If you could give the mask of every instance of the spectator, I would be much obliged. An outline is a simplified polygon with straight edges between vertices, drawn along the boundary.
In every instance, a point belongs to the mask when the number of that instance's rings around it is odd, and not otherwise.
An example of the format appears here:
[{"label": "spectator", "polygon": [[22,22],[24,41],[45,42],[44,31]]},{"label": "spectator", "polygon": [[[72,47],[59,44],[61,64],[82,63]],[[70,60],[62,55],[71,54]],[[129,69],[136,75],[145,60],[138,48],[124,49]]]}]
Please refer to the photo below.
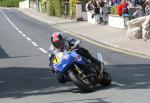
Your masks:
[{"label": "spectator", "polygon": [[108,7],[105,2],[103,9],[103,23],[104,25],[108,23]]},{"label": "spectator", "polygon": [[90,12],[94,10],[94,6],[92,1],[90,0],[86,3],[85,10],[86,8],[86,11]]},{"label": "spectator", "polygon": [[90,12],[87,14],[90,14],[92,19],[94,16],[94,6],[93,1],[89,0],[86,4],[85,8],[87,12]]},{"label": "spectator", "polygon": [[71,14],[71,19],[76,17],[76,0],[70,0],[70,4]]},{"label": "spectator", "polygon": [[139,5],[140,3],[140,1],[138,0],[132,0],[132,4],[135,6]]},{"label": "spectator", "polygon": [[107,0],[107,3],[110,7],[112,5],[112,1],[111,0]]},{"label": "spectator", "polygon": [[122,16],[123,7],[123,3],[122,5],[121,1],[119,5],[117,5],[117,12],[119,16]]},{"label": "spectator", "polygon": [[139,5],[143,8],[142,9],[143,14],[145,14],[145,6],[146,8],[145,1],[147,0],[141,0]]},{"label": "spectator", "polygon": [[133,18],[137,18],[142,16],[142,7],[141,6],[137,6],[136,9],[136,10],[133,14]]},{"label": "spectator", "polygon": [[149,7],[150,3],[149,0],[145,0],[145,4],[144,2],[145,6],[145,13],[146,15],[150,15],[150,5]]},{"label": "spectator", "polygon": [[94,1],[93,6],[94,4],[94,10],[96,14],[99,14],[99,0],[95,0],[97,1]]},{"label": "spectator", "polygon": [[121,0],[116,0],[116,4],[120,4]]},{"label": "spectator", "polygon": [[100,9],[99,6],[99,1],[97,0],[96,1],[95,0],[93,4],[94,6],[94,13],[97,23],[99,22],[100,13],[99,10]]},{"label": "spectator", "polygon": [[99,10],[100,14],[100,23],[99,23],[100,25],[103,21],[103,10],[105,3],[103,0],[99,0],[99,4],[100,10],[99,8],[100,12]]},{"label": "spectator", "polygon": [[132,1],[128,1],[128,6],[127,6],[129,14],[129,19],[133,19],[133,14],[137,9],[132,3]]},{"label": "spectator", "polygon": [[128,8],[127,8],[129,4],[125,1],[127,0],[123,0],[122,2],[122,6],[123,12],[122,10],[123,14],[128,14]]},{"label": "spectator", "polygon": [[113,7],[116,3],[116,0],[111,0],[111,4]]}]

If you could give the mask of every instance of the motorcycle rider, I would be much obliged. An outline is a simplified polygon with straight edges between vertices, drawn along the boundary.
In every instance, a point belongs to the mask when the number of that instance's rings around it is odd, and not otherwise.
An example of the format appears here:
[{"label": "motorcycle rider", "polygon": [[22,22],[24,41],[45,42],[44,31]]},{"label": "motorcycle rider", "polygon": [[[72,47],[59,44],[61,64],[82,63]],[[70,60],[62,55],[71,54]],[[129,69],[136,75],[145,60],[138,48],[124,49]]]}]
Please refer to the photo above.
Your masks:
[{"label": "motorcycle rider", "polygon": [[[79,46],[77,43],[79,40],[76,40],[72,38],[65,38],[62,33],[63,32],[54,32],[51,36],[51,41],[52,45],[50,47],[48,51],[49,60],[50,62],[49,67],[50,65],[50,69],[54,74],[55,72],[55,71],[52,65],[53,58],[56,56],[54,55],[60,52],[63,52],[65,50],[69,50],[74,48],[74,46],[77,50],[75,51],[80,55],[88,59],[97,64],[98,64],[99,67],[101,67],[101,62],[99,61],[90,54],[89,51],[84,48]],[[59,73],[56,73],[57,78],[60,83],[65,83],[67,80],[64,76],[62,72],[57,72]]]}]

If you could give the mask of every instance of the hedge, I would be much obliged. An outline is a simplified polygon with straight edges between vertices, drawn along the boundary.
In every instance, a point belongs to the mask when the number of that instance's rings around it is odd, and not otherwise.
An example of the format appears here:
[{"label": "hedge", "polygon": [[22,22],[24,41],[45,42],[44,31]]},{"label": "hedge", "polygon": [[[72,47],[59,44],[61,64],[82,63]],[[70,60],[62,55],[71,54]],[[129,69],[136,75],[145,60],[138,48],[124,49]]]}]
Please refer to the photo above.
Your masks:
[{"label": "hedge", "polygon": [[62,8],[62,0],[47,0],[48,6],[48,14],[54,16],[62,16],[62,11],[63,13]]},{"label": "hedge", "polygon": [[19,7],[19,2],[23,0],[0,0],[0,7]]}]

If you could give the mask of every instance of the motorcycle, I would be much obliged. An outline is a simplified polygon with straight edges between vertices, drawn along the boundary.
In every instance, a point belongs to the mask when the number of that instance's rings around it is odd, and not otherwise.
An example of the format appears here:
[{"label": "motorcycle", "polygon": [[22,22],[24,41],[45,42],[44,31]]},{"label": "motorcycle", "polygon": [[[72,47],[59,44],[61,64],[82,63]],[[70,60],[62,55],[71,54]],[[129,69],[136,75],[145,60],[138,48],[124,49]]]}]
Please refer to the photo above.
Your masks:
[{"label": "motorcycle", "polygon": [[71,81],[80,89],[85,92],[92,92],[96,86],[97,84],[101,84],[103,86],[108,86],[110,85],[112,80],[110,75],[106,70],[104,66],[104,64],[101,53],[97,53],[97,59],[102,62],[101,67],[97,67],[99,66],[86,58],[84,57],[83,57],[77,53],[75,49],[69,51],[65,50],[64,52],[60,52],[56,54],[55,58],[53,60],[53,68],[55,68],[55,72],[63,72],[65,78],[67,78],[67,80]]}]

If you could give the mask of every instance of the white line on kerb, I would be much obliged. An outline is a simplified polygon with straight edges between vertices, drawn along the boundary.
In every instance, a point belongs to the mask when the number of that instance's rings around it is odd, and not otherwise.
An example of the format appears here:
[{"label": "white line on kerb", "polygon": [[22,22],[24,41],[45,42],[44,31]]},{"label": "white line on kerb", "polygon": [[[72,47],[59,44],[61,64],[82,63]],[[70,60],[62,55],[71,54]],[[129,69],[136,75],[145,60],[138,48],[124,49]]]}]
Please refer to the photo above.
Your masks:
[{"label": "white line on kerb", "polygon": [[29,41],[30,41],[32,40],[28,37],[25,38]]},{"label": "white line on kerb", "polygon": [[39,50],[40,50],[46,54],[47,54],[47,51],[42,48],[39,48]]},{"label": "white line on kerb", "polygon": [[38,46],[35,42],[31,42],[34,46]]}]

